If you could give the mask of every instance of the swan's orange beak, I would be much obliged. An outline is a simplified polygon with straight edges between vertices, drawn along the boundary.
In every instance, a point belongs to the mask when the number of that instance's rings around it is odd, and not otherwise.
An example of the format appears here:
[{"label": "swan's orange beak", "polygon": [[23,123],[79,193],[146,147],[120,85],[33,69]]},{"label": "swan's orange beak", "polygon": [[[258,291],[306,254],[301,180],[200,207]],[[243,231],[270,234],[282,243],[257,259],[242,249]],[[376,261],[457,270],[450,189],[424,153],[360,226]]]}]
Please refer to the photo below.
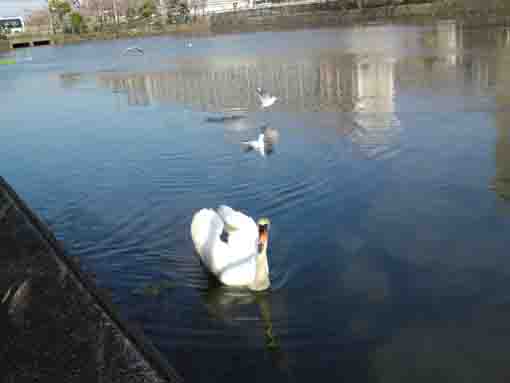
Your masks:
[{"label": "swan's orange beak", "polygon": [[268,233],[267,228],[263,228],[259,227],[259,241],[260,243],[267,244],[268,238]]},{"label": "swan's orange beak", "polygon": [[258,222],[259,240],[258,245],[259,243],[259,252],[267,248],[268,240],[268,233],[270,224],[268,219],[260,219]]}]

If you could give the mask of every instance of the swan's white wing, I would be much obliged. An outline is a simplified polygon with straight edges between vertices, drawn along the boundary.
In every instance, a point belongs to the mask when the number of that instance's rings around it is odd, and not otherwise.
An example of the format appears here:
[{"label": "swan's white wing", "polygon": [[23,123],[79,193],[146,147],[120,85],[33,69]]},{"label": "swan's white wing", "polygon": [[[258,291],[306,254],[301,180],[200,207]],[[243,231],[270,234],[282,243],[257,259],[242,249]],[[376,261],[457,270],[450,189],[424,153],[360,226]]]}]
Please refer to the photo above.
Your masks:
[{"label": "swan's white wing", "polygon": [[193,216],[191,227],[191,236],[196,250],[202,261],[209,271],[216,275],[230,263],[236,259],[232,246],[219,239],[224,227],[223,221],[217,213],[211,209],[202,209]]},{"label": "swan's white wing", "polygon": [[227,226],[225,229],[229,231],[234,230],[239,230],[244,228],[247,224],[251,218],[225,205],[220,205],[217,210],[218,214]]},{"label": "swan's white wing", "polygon": [[250,217],[225,205],[221,205],[218,209],[218,212],[226,224],[224,228],[229,234],[228,237],[228,245],[230,248],[232,253],[231,257],[237,260],[243,258],[255,252],[257,247],[258,231],[258,227],[254,220]]},{"label": "swan's white wing", "polygon": [[250,284],[255,280],[256,268],[256,261],[255,254],[235,261],[226,266],[220,271],[219,276],[220,281],[225,284],[231,286],[246,286]]},{"label": "swan's white wing", "polygon": [[[255,257],[257,250],[257,244],[258,232],[256,223],[250,217],[223,205],[218,210],[221,215],[210,209],[202,209],[193,216],[191,227],[191,236],[197,252],[205,266],[225,284],[233,286],[245,286],[253,282],[256,268]],[[225,228],[224,221],[231,223],[237,229],[229,232],[228,244],[219,237]]]},{"label": "swan's white wing", "polygon": [[210,249],[215,239],[221,235],[224,226],[223,221],[215,211],[211,209],[202,209],[193,215],[191,226],[191,236],[196,250],[201,257],[206,251],[206,249]]}]

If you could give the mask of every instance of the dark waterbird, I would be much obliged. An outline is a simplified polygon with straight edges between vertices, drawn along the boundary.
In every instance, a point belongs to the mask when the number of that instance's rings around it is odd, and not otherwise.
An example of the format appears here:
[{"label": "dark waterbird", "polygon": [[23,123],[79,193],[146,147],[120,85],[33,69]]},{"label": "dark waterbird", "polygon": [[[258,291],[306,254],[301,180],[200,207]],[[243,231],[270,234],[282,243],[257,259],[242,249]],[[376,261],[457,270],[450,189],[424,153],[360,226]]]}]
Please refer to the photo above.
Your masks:
[{"label": "dark waterbird", "polygon": [[246,116],[242,115],[227,115],[225,116],[211,116],[206,118],[205,121],[209,123],[222,123],[233,122],[241,120],[246,118]]}]

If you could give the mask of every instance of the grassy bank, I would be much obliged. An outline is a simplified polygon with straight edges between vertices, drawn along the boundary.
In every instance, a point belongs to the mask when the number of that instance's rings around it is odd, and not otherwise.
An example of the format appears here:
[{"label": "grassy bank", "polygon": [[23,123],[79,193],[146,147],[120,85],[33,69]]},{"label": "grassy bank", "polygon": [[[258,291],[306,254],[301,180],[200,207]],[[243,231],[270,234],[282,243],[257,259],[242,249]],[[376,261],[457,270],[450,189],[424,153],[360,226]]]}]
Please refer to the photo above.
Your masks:
[{"label": "grassy bank", "polygon": [[67,34],[61,33],[53,36],[53,40],[55,44],[60,44],[75,43],[83,41],[100,40],[109,40],[131,38],[138,38],[151,36],[174,35],[187,35],[208,34],[210,31],[208,23],[204,22],[199,23],[171,25],[168,25],[156,28],[150,27],[149,26],[141,28],[135,29],[109,28],[102,31],[74,34]]}]

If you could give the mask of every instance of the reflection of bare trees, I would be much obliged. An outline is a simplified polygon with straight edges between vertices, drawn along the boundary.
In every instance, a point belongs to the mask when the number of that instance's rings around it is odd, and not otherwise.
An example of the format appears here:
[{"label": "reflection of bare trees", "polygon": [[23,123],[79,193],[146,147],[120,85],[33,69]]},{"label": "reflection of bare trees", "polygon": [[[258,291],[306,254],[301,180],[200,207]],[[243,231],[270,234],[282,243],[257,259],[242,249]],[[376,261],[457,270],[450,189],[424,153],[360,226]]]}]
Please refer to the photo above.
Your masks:
[{"label": "reflection of bare trees", "polygon": [[496,173],[493,183],[493,188],[500,197],[506,200],[510,200],[510,112],[500,107],[510,104],[510,95],[509,91],[510,81],[510,74],[507,63],[504,56],[498,56],[498,61],[496,67],[497,79],[498,86],[496,96],[496,102],[499,107],[495,113],[495,117],[496,127],[498,131],[498,135],[495,149]]},{"label": "reflection of bare trees", "polygon": [[394,104],[395,82],[394,77],[395,65],[392,59],[376,58],[357,61],[355,68],[357,89],[356,93],[357,97],[355,104],[357,113],[354,118],[355,122],[359,128],[355,130],[351,139],[358,144],[366,155],[373,157],[390,149],[395,140],[398,130],[399,123],[394,112]]},{"label": "reflection of bare trees", "polygon": [[[312,59],[298,59],[294,61],[244,60],[225,58],[213,58],[206,62],[180,63],[176,71],[133,74],[103,73],[99,77],[99,85],[127,93],[127,100],[130,105],[148,105],[154,103],[176,103],[190,105],[203,110],[212,111],[238,109],[257,110],[260,104],[254,89],[260,85],[279,97],[278,104],[274,107],[291,112],[345,112],[353,114],[354,126],[358,127],[351,138],[369,155],[376,154],[380,148],[387,147],[396,137],[398,122],[395,117],[394,98],[395,81],[394,77],[395,63],[391,60],[380,57],[366,57],[361,59],[353,55],[328,55],[324,54]],[[346,129],[342,128],[342,132],[346,134]]]},{"label": "reflection of bare trees", "polygon": [[443,22],[438,22],[436,30],[437,36],[437,47],[440,51],[442,55],[446,57],[449,64],[452,65],[456,65],[459,57],[462,57],[458,54],[458,50],[463,48],[464,43],[463,40],[463,30],[459,27],[455,21],[441,21]]},{"label": "reflection of bare trees", "polygon": [[498,112],[499,116],[496,117],[498,132],[498,139],[496,145],[496,175],[494,181],[494,188],[497,194],[504,199],[510,200],[510,114],[507,112]]},{"label": "reflection of bare trees", "polygon": [[233,107],[250,108],[258,108],[258,101],[254,89],[261,85],[280,97],[280,105],[289,111],[297,112],[316,111],[354,111],[363,100],[367,110],[373,112],[393,112],[393,64],[376,60],[361,63],[353,56],[321,56],[316,60],[298,60],[294,62],[248,62],[237,64],[217,65],[214,61],[201,66],[189,66],[185,63],[174,72],[160,72],[128,75],[111,73],[99,75],[100,85],[127,91],[129,103],[143,105],[156,101],[161,102],[189,104],[208,110],[220,110]]}]

